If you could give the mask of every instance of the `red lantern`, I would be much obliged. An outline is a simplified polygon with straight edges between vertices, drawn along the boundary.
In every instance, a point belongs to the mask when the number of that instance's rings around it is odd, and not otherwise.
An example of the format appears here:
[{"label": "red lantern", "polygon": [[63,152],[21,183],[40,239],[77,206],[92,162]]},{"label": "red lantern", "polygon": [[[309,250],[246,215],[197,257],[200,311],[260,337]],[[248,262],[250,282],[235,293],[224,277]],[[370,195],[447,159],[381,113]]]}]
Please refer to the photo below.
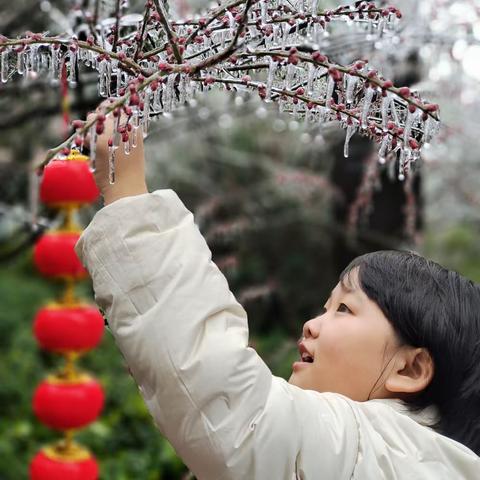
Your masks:
[{"label": "red lantern", "polygon": [[35,456],[30,465],[30,480],[98,480],[99,468],[94,458],[90,455],[86,458],[81,460],[53,458],[45,451],[41,451]]},{"label": "red lantern", "polygon": [[56,159],[47,164],[44,169],[40,187],[40,197],[41,201],[51,206],[58,207],[66,206],[68,204],[78,205],[95,202],[100,194],[92,173],[89,168],[88,157],[81,155],[78,151],[74,151],[64,160]]},{"label": "red lantern", "polygon": [[70,351],[83,352],[94,348],[100,341],[102,337],[104,329],[104,321],[102,316],[96,307],[85,304],[79,304],[72,306],[64,306],[60,304],[52,304],[39,310],[35,318],[33,327],[34,333],[41,347],[47,350],[57,352],[65,352]]},{"label": "red lantern", "polygon": [[41,274],[47,277],[58,277],[80,279],[86,277],[88,273],[81,263],[76,254],[74,247],[80,236],[79,232],[58,231],[44,234],[35,245],[34,250],[34,262]]},{"label": "red lantern", "polygon": [[103,408],[104,400],[103,390],[98,381],[87,375],[83,375],[75,380],[63,380],[57,377],[50,377],[38,386],[33,396],[33,409],[36,416],[46,425],[54,429],[64,430],[81,428],[94,421],[98,416]]}]

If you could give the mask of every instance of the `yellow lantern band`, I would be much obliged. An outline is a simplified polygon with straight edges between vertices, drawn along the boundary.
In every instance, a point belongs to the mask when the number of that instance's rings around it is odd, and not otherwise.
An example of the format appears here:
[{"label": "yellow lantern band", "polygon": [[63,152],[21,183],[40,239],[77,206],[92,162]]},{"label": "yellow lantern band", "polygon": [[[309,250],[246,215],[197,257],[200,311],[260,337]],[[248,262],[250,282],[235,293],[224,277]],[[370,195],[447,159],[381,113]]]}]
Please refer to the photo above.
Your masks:
[{"label": "yellow lantern band", "polygon": [[56,385],[66,385],[84,383],[89,382],[95,379],[91,376],[84,372],[79,372],[74,370],[69,378],[65,378],[61,376],[57,373],[58,374],[51,374],[47,375],[46,379],[48,383]]},{"label": "yellow lantern band", "polygon": [[73,441],[61,440],[55,444],[44,447],[42,451],[46,457],[53,460],[62,462],[78,462],[87,460],[93,457],[88,449]]},{"label": "yellow lantern band", "polygon": [[71,148],[70,153],[66,158],[67,161],[88,161],[89,159],[89,157],[85,155],[84,155],[79,151],[75,149],[72,149]]}]

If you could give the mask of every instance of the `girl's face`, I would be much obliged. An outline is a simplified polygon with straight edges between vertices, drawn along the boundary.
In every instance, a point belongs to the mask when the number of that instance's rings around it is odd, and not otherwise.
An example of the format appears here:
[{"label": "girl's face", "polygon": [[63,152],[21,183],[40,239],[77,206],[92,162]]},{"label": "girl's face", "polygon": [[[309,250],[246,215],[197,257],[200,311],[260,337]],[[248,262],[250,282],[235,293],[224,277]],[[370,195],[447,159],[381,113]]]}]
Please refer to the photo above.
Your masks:
[{"label": "girl's face", "polygon": [[385,388],[382,381],[393,367],[392,359],[399,345],[393,328],[375,302],[369,299],[359,286],[358,277],[358,269],[354,269],[335,287],[323,309],[316,317],[306,322],[303,328],[303,337],[299,343],[300,354],[304,354],[304,361],[295,362],[289,382],[301,388],[323,392],[329,391],[342,394],[354,400],[363,401],[374,398],[386,398],[392,395]]}]

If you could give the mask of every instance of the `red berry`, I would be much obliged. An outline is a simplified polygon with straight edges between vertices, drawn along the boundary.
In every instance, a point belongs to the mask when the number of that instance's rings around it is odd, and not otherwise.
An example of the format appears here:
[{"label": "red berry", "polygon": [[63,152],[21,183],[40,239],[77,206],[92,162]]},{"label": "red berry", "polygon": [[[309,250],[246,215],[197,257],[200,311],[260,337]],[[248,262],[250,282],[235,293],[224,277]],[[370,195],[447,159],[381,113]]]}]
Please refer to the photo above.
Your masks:
[{"label": "red berry", "polygon": [[436,104],[426,104],[425,106],[425,110],[429,112],[434,112],[438,110],[438,105]]},{"label": "red berry", "polygon": [[311,56],[312,56],[312,58],[315,62],[324,63],[327,61],[327,57],[319,52],[318,51],[314,51]]},{"label": "red berry", "polygon": [[407,87],[401,87],[399,90],[400,95],[406,98],[408,98],[409,97],[411,93],[409,88]]},{"label": "red berry", "polygon": [[290,54],[288,58],[288,63],[290,64],[297,65],[299,60],[298,55],[294,54]]},{"label": "red berry", "polygon": [[129,100],[130,105],[138,105],[140,101],[140,99],[137,93],[132,93],[130,97],[130,102]]},{"label": "red berry", "polygon": [[204,80],[204,84],[206,85],[213,84],[215,82],[215,78],[213,76],[209,75],[207,75]]},{"label": "red berry", "polygon": [[409,141],[409,145],[411,149],[417,150],[419,147],[419,143],[414,138],[410,138]]},{"label": "red berry", "polygon": [[415,104],[409,104],[408,109],[410,113],[414,113],[415,112],[417,108]]}]

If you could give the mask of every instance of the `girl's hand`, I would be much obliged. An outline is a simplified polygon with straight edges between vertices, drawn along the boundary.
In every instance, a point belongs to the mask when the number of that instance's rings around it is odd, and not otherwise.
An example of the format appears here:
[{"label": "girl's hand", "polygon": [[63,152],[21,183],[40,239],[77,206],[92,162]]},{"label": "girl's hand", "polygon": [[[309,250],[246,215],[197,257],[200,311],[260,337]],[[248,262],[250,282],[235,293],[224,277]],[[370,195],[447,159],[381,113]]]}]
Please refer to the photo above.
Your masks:
[{"label": "girl's hand", "polygon": [[[104,130],[102,134],[97,136],[96,155],[96,170],[94,174],[95,180],[104,200],[105,205],[123,197],[148,193],[145,176],[143,137],[141,126],[138,128],[136,134],[136,147],[131,146],[131,151],[129,155],[124,154],[124,148],[122,140],[115,152],[114,170],[115,172],[115,182],[110,185],[109,178],[109,152],[108,141],[112,136],[117,120],[111,112],[106,118],[104,124]],[[125,125],[127,118],[124,113],[120,118],[120,125]],[[87,117],[87,121],[100,112],[98,107],[96,112],[91,114]],[[133,128],[129,134],[132,138],[134,134]]]}]

